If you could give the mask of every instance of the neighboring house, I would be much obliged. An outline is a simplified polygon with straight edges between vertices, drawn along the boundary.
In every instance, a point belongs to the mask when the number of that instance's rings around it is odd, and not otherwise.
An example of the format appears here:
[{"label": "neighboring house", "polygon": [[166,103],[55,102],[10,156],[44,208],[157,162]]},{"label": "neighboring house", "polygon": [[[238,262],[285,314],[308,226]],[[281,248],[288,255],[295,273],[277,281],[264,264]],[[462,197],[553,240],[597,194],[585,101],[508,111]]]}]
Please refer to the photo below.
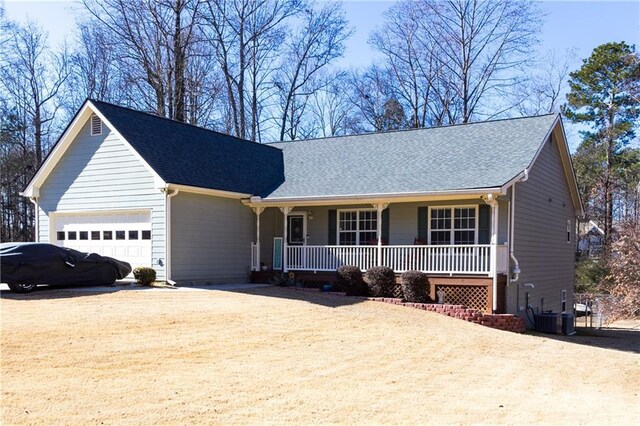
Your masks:
[{"label": "neighboring house", "polygon": [[603,252],[604,242],[605,239],[604,234],[604,230],[593,221],[589,221],[588,223],[582,223],[579,225],[578,246],[577,246],[579,254],[584,257],[597,258],[601,256]]},{"label": "neighboring house", "polygon": [[549,115],[434,128],[269,144],[257,144],[201,128],[101,102],[86,101],[23,193],[37,205],[37,240],[123,258],[134,265],[154,266],[160,278],[184,283],[262,280],[275,269],[322,280],[344,263],[366,268],[386,264],[398,273],[415,268],[428,273],[432,291],[445,289],[447,302],[462,303],[489,311],[523,313],[525,282],[533,306],[559,311],[564,304],[572,306],[576,217],[583,213],[560,116]]}]

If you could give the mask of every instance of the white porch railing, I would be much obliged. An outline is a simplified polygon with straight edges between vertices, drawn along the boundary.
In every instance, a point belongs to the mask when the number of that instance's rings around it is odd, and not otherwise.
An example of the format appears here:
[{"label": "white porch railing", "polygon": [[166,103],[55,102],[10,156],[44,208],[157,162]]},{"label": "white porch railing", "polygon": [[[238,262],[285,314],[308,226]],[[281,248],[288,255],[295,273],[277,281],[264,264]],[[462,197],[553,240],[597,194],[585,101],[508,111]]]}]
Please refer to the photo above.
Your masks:
[{"label": "white porch railing", "polygon": [[403,272],[409,270],[418,270],[428,273],[461,274],[489,274],[491,270],[490,255],[491,245],[446,245],[414,246],[383,246],[383,264],[398,272]]},{"label": "white porch railing", "polygon": [[[395,246],[382,246],[382,265],[387,266],[399,273],[410,270],[418,270],[432,274],[474,274],[491,275],[491,245],[397,245]],[[342,265],[355,265],[364,270],[377,265],[378,246],[313,246],[287,246],[287,270],[334,271]],[[508,267],[508,255],[507,246],[497,246],[497,272],[506,272]]]},{"label": "white porch railing", "polygon": [[304,246],[287,246],[287,269],[294,270],[334,271],[339,267],[343,265],[358,265],[363,271],[377,265],[377,246],[314,246],[306,245]]}]

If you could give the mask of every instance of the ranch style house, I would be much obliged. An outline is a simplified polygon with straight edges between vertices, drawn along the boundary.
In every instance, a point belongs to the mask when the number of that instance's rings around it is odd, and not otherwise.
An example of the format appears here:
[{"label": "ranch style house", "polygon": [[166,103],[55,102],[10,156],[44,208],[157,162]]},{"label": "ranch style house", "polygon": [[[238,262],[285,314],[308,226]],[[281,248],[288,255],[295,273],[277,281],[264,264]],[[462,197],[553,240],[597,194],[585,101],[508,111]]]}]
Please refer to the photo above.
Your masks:
[{"label": "ranch style house", "polygon": [[582,207],[561,118],[556,114],[437,127],[265,144],[255,143],[210,130],[99,101],[86,100],[22,194],[36,204],[36,240],[123,259],[133,266],[153,266],[160,278],[184,284],[265,281],[276,272],[292,273],[307,280],[329,280],[340,265],[356,265],[363,269],[385,264],[397,273],[415,269],[427,273],[432,294],[443,289],[449,303],[459,303],[488,312],[524,314],[524,283],[532,305],[544,310],[562,311],[573,305],[573,290],[576,217],[582,215]]}]

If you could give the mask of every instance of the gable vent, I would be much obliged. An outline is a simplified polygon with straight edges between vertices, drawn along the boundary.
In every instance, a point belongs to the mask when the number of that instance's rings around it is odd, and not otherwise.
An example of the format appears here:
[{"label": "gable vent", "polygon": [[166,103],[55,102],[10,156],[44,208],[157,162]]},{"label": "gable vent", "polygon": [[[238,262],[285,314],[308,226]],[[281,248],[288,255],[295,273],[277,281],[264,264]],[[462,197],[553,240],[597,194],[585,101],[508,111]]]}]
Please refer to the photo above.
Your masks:
[{"label": "gable vent", "polygon": [[91,135],[93,136],[102,134],[102,122],[100,118],[96,115],[92,115],[91,120]]}]

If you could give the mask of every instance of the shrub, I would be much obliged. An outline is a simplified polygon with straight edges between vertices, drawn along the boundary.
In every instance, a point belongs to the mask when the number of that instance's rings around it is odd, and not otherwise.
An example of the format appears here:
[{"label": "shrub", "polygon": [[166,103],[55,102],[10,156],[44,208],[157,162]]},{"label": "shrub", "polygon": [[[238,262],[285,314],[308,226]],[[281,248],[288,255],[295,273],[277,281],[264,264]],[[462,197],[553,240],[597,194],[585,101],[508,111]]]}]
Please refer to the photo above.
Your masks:
[{"label": "shrub", "polygon": [[134,277],[139,284],[144,285],[149,285],[156,281],[156,272],[153,268],[149,267],[138,267],[133,270]]},{"label": "shrub", "polygon": [[363,274],[359,267],[347,265],[343,265],[337,269],[337,275],[336,290],[344,292],[349,296],[368,296],[368,288],[363,280]]},{"label": "shrub", "polygon": [[391,268],[384,266],[376,266],[367,270],[364,276],[364,279],[368,286],[370,294],[375,297],[394,297],[395,281],[395,273]]},{"label": "shrub", "polygon": [[412,270],[405,272],[401,275],[401,286],[404,300],[408,302],[421,303],[426,303],[431,301],[429,294],[428,280],[427,275],[419,271]]},{"label": "shrub", "polygon": [[614,254],[610,256],[608,264],[610,272],[602,286],[604,290],[608,291],[613,299],[608,320],[612,321],[616,319],[635,319],[640,318],[640,227],[624,224],[619,229],[619,237],[612,245],[612,250]]}]

